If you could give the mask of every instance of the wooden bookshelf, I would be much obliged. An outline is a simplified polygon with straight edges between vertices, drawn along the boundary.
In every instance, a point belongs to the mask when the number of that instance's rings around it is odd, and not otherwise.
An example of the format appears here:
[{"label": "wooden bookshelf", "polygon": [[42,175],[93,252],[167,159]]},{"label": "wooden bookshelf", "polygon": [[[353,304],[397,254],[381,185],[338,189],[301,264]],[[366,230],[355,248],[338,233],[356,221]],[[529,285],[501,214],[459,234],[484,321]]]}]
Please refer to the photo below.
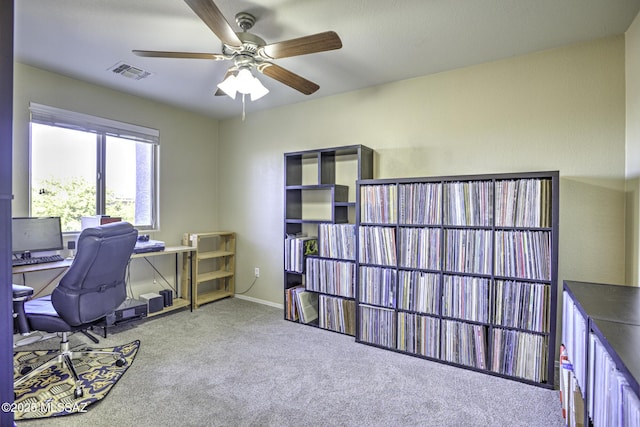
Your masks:
[{"label": "wooden bookshelf", "polygon": [[196,309],[201,305],[234,295],[235,291],[235,232],[218,231],[202,233],[188,233],[183,236],[183,245],[195,247],[192,276],[192,286],[190,290],[192,308]]},{"label": "wooden bookshelf", "polygon": [[[350,335],[355,335],[355,222],[356,200],[355,184],[358,179],[373,179],[373,149],[360,145],[346,146],[288,153],[284,154],[285,187],[284,192],[284,232],[285,254],[284,283],[285,319],[308,324],[332,331]],[[318,252],[308,256],[303,245],[305,239],[317,240]],[[310,313],[303,321],[297,310],[298,301],[303,302]],[[344,244],[352,243],[350,255]]]},{"label": "wooden bookshelf", "polygon": [[524,173],[369,180],[359,180],[356,187],[360,198],[356,214],[357,237],[356,338],[358,342],[549,388],[554,387],[558,233],[558,172]]}]

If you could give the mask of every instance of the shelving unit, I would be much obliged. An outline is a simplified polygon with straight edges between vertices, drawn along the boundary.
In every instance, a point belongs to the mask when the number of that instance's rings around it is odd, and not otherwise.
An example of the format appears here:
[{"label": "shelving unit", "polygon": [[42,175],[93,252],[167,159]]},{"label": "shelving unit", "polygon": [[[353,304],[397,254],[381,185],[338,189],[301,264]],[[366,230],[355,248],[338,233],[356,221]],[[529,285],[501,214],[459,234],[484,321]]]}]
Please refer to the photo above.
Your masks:
[{"label": "shelving unit", "polygon": [[[635,425],[633,421],[640,417],[640,365],[638,357],[638,348],[640,341],[640,289],[635,287],[572,281],[563,281],[563,316],[562,339],[571,369],[567,374],[575,383],[585,405],[575,405],[575,398],[562,403],[570,415],[581,416],[585,421],[584,425]],[[581,414],[575,413],[583,409]],[[565,394],[564,399],[570,397]]]},{"label": "shelving unit", "polygon": [[217,232],[195,233],[188,233],[183,236],[183,245],[190,246],[195,248],[192,270],[192,285],[190,290],[191,304],[194,310],[201,305],[235,295],[235,232],[217,231]]},{"label": "shelving unit", "polygon": [[359,180],[356,187],[361,200],[357,208],[357,247],[356,342],[375,346],[549,388],[554,387],[554,371],[557,283],[559,172],[524,173],[373,180]]},{"label": "shelving unit", "polygon": [[[310,311],[312,320],[306,319],[307,324],[350,335],[355,335],[355,221],[356,201],[355,184],[358,179],[373,179],[373,149],[360,145],[346,146],[288,153],[284,154],[285,185],[284,192],[284,232],[285,254],[284,289],[285,312],[284,316],[286,320],[302,322],[297,310],[303,301]],[[317,255],[292,254],[292,246],[295,237],[317,237],[319,250]],[[301,259],[301,264],[291,263],[292,258]],[[350,248],[343,246],[349,242],[353,242]]]}]

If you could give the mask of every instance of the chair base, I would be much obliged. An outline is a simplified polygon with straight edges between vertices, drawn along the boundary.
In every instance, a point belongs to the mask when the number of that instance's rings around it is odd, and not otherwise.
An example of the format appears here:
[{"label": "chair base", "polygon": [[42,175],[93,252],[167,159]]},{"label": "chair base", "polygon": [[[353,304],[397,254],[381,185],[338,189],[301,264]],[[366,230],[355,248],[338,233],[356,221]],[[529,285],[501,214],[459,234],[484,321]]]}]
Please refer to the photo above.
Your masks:
[{"label": "chair base", "polygon": [[77,371],[72,361],[81,357],[94,356],[106,356],[110,355],[114,357],[116,366],[121,367],[125,365],[126,361],[120,352],[96,351],[90,349],[80,350],[69,350],[68,333],[63,331],[60,345],[60,349],[58,354],[52,356],[49,360],[32,370],[28,367],[24,368],[23,376],[14,381],[14,389],[52,366],[64,364],[73,377],[75,383],[74,398],[81,398],[83,395],[83,388]]}]

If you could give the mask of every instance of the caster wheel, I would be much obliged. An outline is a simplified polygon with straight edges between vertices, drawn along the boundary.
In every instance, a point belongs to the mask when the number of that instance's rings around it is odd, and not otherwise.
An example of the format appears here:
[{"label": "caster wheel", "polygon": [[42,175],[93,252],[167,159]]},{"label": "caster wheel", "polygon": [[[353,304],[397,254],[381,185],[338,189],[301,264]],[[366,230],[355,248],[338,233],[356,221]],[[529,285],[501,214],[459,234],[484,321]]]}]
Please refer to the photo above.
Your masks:
[{"label": "caster wheel", "polygon": [[126,365],[126,360],[123,358],[118,358],[115,363],[117,367],[122,367]]},{"label": "caster wheel", "polygon": [[74,396],[77,400],[78,399],[82,397],[83,397],[83,389],[79,387],[74,390]]},{"label": "caster wheel", "polygon": [[20,374],[23,375],[25,375],[32,371],[32,367],[28,366],[24,366],[20,371]]}]

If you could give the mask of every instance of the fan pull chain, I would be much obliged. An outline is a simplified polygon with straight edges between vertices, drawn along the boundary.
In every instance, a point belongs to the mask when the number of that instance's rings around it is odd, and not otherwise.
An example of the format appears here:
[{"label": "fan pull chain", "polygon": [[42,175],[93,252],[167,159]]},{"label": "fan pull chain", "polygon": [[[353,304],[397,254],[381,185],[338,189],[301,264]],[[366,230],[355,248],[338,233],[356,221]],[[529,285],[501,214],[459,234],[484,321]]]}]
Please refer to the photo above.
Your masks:
[{"label": "fan pull chain", "polygon": [[242,97],[242,121],[246,120],[245,119],[245,95],[243,92]]}]

